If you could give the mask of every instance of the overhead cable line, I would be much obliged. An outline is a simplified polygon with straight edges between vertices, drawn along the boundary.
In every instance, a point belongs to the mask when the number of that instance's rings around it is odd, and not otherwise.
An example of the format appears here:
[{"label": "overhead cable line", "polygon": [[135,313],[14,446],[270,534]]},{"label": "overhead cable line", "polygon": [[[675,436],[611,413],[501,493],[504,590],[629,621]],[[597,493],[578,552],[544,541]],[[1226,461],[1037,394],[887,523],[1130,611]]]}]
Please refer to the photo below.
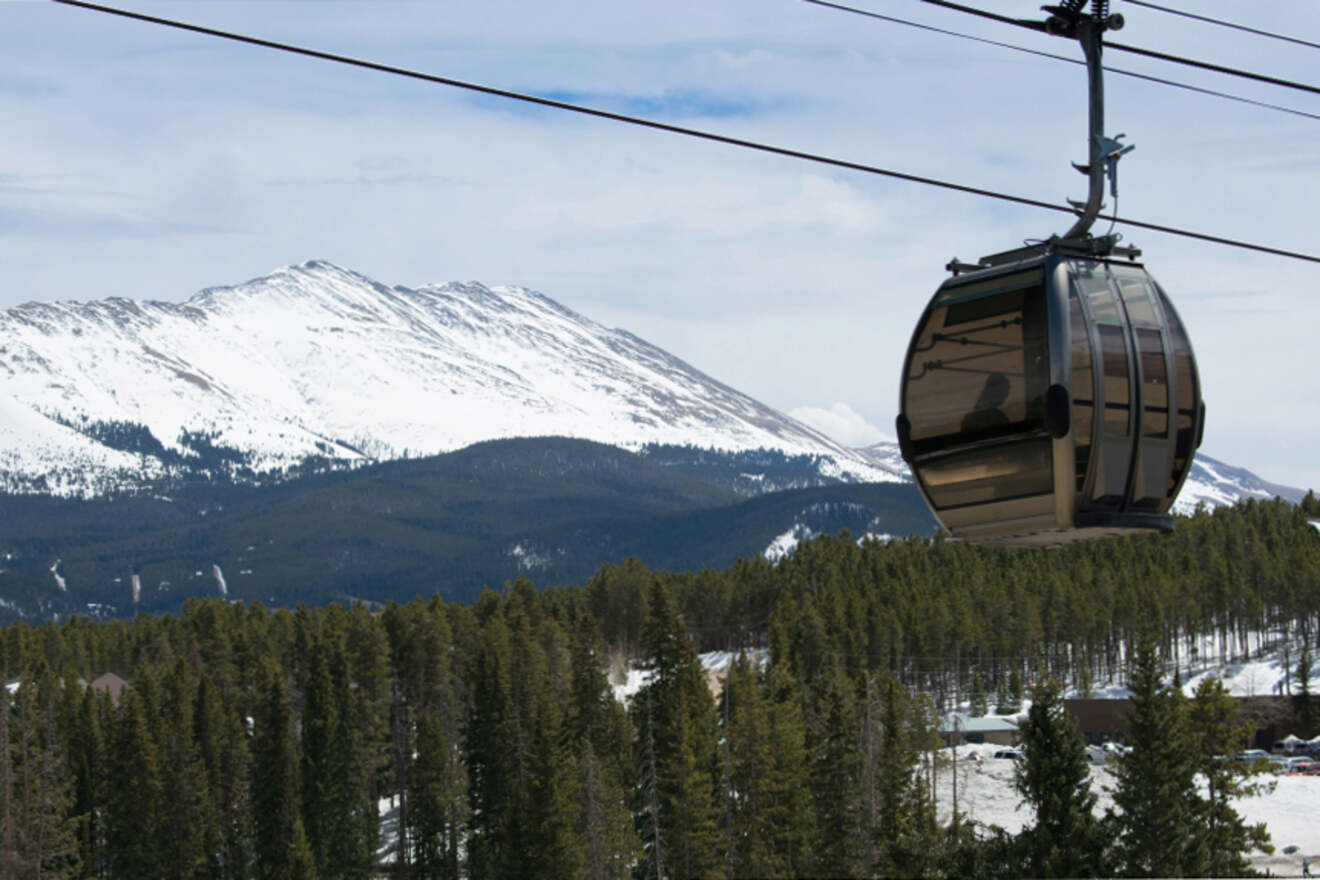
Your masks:
[{"label": "overhead cable line", "polygon": [[[1082,66],[1087,62],[1076,58],[1024,47],[932,26],[824,0],[803,0],[808,3],[932,32]],[[1115,74],[1151,82],[1299,116],[1320,120],[1320,115],[1283,106],[1118,68],[1103,66],[1104,71]]]},{"label": "overhead cable line", "polygon": [[1180,10],[1141,0],[1126,0],[1126,2],[1172,14],[1258,35],[1309,47],[1320,49],[1320,43],[1271,32],[1206,16]]},{"label": "overhead cable line", "polygon": [[[907,181],[1063,213],[1076,214],[1072,208],[1034,199],[780,147],[551,99],[492,87],[303,47],[78,0],[51,0],[56,3],[260,47],[300,55],[541,106],[672,133],[776,155]],[[1110,220],[1132,226],[1213,243],[1312,262],[1320,263],[1320,256],[1276,248],[1142,221],[1106,216]]]},{"label": "overhead cable line", "polygon": [[[1102,44],[1107,48],[1198,68],[1320,95],[1320,87],[1274,77],[1217,64],[1113,42],[1106,41]],[[1041,22],[1014,18],[947,0],[920,0],[922,2],[1035,31],[1044,30]]]}]

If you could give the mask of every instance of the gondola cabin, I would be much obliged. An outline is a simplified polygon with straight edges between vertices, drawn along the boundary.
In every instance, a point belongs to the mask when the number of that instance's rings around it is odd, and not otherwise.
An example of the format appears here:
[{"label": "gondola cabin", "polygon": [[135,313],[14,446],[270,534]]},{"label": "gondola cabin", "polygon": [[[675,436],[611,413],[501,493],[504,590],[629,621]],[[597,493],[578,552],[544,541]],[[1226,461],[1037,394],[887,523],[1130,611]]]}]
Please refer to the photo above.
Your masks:
[{"label": "gondola cabin", "polygon": [[1199,445],[1205,415],[1189,336],[1166,294],[1138,262],[1072,255],[1055,251],[1009,262],[954,275],[940,287],[919,321],[904,362],[897,426],[901,449],[919,489],[940,523],[957,539],[980,543],[1025,546],[1052,546],[1087,539],[1172,530],[1170,510]]}]

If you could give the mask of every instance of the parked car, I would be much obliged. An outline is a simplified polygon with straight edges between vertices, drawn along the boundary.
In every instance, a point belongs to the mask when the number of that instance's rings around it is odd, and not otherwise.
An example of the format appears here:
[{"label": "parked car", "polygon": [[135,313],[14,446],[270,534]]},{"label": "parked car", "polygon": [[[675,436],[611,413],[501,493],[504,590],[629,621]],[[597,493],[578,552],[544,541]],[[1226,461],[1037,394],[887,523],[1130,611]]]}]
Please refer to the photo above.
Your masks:
[{"label": "parked car", "polygon": [[1292,767],[1285,775],[1292,776],[1298,776],[1302,775],[1313,776],[1320,776],[1320,761],[1308,760],[1296,762]]},{"label": "parked car", "polygon": [[1013,748],[999,749],[995,752],[993,757],[997,759],[1024,760],[1025,756],[1021,750]]},{"label": "parked car", "polygon": [[1108,756],[1106,751],[1102,746],[1088,745],[1085,750],[1089,764],[1106,764],[1108,761]]}]

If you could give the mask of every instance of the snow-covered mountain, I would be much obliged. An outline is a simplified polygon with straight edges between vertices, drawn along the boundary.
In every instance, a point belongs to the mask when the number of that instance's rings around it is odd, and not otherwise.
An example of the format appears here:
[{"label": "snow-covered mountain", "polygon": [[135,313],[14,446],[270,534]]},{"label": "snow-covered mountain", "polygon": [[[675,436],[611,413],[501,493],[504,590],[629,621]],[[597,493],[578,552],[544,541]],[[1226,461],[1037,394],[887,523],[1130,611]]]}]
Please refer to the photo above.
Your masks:
[{"label": "snow-covered mountain", "polygon": [[[564,435],[636,450],[657,444],[738,452],[773,450],[806,460],[820,482],[909,481],[910,477],[894,442],[850,450],[809,426],[753,400],[632,334],[602,326],[529,289],[453,283],[410,288],[386,285],[326,262],[312,260],[239,285],[206,289],[181,304],[114,299],[85,302],[34,303],[0,311],[0,490],[86,496],[158,485],[181,473],[265,480],[288,474],[309,462],[348,465],[438,454],[490,439]],[[1200,454],[1174,509],[1185,513],[1247,497],[1300,499],[1303,493]],[[740,482],[766,490],[811,482],[774,480],[737,458]]]},{"label": "snow-covered mountain", "polygon": [[183,303],[108,300],[23,305],[0,312],[0,490],[84,496],[147,485],[176,469],[205,467],[250,475],[276,475],[314,458],[347,464],[438,454],[488,439],[556,435],[593,440],[631,449],[657,443],[737,451],[764,448],[817,457],[821,477],[848,482],[902,480],[894,471],[721,383],[625,331],[608,329],[528,289],[453,283],[416,288],[390,287],[324,261],[310,261],[240,285],[207,289]]},{"label": "snow-covered mountain", "polygon": [[[1277,496],[1293,503],[1299,503],[1307,492],[1303,489],[1267,482],[1246,469],[1226,464],[1198,451],[1195,457],[1192,469],[1174,504],[1174,513],[1191,514],[1203,503],[1207,508],[1233,504],[1244,498],[1271,499]],[[910,481],[910,473],[902,459],[896,442],[883,441],[857,450],[878,467],[899,472]]]}]

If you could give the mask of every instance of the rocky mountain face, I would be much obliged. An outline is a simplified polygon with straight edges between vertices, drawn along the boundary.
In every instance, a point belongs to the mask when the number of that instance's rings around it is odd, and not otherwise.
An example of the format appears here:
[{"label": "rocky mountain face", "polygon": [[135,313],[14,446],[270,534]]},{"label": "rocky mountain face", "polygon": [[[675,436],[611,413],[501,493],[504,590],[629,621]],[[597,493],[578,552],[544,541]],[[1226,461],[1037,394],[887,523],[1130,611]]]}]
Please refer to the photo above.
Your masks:
[{"label": "rocky mountain face", "polygon": [[524,436],[570,436],[635,450],[649,444],[735,451],[773,449],[791,456],[812,456],[824,481],[862,482],[896,480],[902,477],[624,331],[608,329],[528,289],[451,283],[418,288],[390,287],[326,262],[312,261],[233,287],[207,289],[181,304],[113,299],[80,303],[28,304],[0,312],[0,490],[87,497],[163,484],[182,475],[261,481],[297,473],[310,462],[326,467],[438,455],[484,440]]}]

